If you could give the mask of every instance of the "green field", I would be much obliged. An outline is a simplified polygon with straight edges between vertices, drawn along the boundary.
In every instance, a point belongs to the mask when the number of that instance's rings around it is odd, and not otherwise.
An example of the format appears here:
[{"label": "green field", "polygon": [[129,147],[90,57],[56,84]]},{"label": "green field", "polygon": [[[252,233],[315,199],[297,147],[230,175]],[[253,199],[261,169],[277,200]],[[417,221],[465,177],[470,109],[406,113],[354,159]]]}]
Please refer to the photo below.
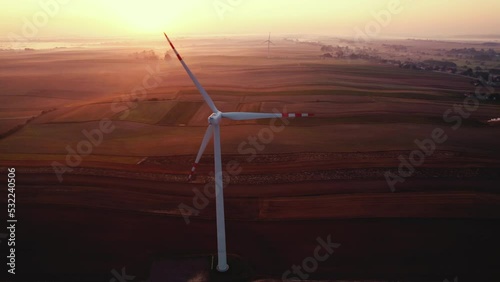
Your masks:
[{"label": "green field", "polygon": [[143,123],[152,124],[156,124],[160,122],[165,115],[169,111],[177,105],[177,101],[145,101],[138,103],[138,106],[134,109],[130,110],[128,116],[123,119],[121,118],[124,113],[119,113],[112,118],[115,120],[123,120],[127,121]]},{"label": "green field", "polygon": [[171,108],[171,110],[166,113],[163,117],[158,123],[160,125],[186,125],[192,117],[200,108],[204,104],[201,102],[186,102],[182,101],[175,104],[175,106]]}]

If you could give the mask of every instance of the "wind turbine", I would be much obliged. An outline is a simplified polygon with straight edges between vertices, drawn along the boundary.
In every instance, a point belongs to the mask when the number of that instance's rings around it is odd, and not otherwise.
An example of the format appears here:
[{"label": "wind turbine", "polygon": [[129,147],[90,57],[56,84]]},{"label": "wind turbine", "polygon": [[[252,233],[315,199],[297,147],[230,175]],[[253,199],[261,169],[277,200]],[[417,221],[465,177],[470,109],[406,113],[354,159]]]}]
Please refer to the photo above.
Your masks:
[{"label": "wind turbine", "polygon": [[222,174],[221,152],[220,133],[220,123],[223,117],[232,120],[244,120],[261,119],[291,117],[309,117],[314,115],[305,113],[267,113],[245,112],[222,112],[218,110],[213,101],[186,64],[168,37],[165,32],[164,34],[167,40],[174,51],[178,59],[193,82],[201,94],[206,103],[213,112],[208,118],[208,127],[206,131],[195,161],[190,173],[189,180],[191,179],[206,147],[212,137],[214,138],[214,158],[216,205],[217,244],[218,250],[218,260],[217,271],[224,272],[228,270],[226,247],[225,232],[223,187]]},{"label": "wind turbine", "polygon": [[274,44],[270,39],[271,34],[269,31],[269,36],[268,40],[267,40],[262,43],[268,43],[268,50],[267,57],[270,58],[270,44],[271,44],[275,45]]}]

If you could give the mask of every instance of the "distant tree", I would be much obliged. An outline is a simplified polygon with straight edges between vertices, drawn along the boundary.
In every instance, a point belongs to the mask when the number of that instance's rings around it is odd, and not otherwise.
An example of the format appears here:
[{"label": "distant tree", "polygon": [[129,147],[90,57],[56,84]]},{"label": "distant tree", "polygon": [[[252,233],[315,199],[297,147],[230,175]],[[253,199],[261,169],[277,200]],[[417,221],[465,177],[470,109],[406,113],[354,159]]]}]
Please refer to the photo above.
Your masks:
[{"label": "distant tree", "polygon": [[144,50],[140,52],[141,53],[137,52],[133,53],[133,56],[136,58],[134,59],[147,60],[159,60],[159,56],[152,50]]},{"label": "distant tree", "polygon": [[334,47],[331,45],[324,45],[319,49],[323,52],[332,52],[334,51]]},{"label": "distant tree", "polygon": [[468,76],[473,76],[474,72],[473,72],[472,68],[469,68],[464,72],[461,74]]},{"label": "distant tree", "polygon": [[500,75],[500,69],[493,68],[489,70],[490,74]]},{"label": "distant tree", "polygon": [[321,55],[321,58],[325,59],[328,58],[333,58],[332,54],[328,53],[324,53],[326,54]]}]

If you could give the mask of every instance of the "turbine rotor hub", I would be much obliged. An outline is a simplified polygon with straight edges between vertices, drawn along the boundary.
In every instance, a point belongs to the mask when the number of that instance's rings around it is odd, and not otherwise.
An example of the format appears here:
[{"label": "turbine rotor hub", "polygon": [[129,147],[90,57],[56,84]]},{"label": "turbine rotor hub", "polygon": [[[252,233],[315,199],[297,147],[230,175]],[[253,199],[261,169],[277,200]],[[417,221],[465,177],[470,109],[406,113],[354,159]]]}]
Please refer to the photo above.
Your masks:
[{"label": "turbine rotor hub", "polygon": [[219,124],[221,119],[222,119],[222,114],[219,110],[219,112],[211,114],[208,118],[208,123],[212,125],[217,125]]}]

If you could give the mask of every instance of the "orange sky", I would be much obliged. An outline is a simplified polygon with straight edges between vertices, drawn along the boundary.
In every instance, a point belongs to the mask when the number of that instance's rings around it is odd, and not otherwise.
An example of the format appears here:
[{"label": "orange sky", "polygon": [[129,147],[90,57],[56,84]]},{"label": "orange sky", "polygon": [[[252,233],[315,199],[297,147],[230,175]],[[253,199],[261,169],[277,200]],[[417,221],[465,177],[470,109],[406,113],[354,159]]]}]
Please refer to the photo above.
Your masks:
[{"label": "orange sky", "polygon": [[[13,34],[37,37],[94,36],[135,36],[141,34],[154,34],[164,31],[174,35],[191,34],[225,34],[229,33],[260,34],[270,31],[276,34],[292,33],[355,36],[356,30],[371,31],[374,36],[407,36],[426,37],[468,34],[494,34],[500,25],[500,1],[496,0],[344,0],[173,0],[144,0],[140,1],[124,0],[0,0],[1,9],[0,14],[0,37],[7,37]],[[383,17],[380,23],[375,23],[375,14],[390,15],[390,19]]]}]

